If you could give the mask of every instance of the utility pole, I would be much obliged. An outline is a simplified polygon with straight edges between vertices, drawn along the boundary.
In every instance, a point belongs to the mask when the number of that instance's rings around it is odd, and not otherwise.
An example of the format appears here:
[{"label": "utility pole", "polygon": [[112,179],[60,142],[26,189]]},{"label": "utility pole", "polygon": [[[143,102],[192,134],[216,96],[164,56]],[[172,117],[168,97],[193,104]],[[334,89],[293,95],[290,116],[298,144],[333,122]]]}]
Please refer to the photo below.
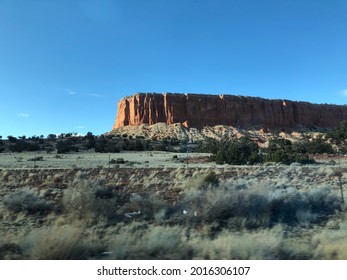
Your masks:
[{"label": "utility pole", "polygon": [[189,158],[189,150],[188,145],[189,139],[188,142],[186,144],[186,168],[188,168]]},{"label": "utility pole", "polygon": [[110,171],[110,168],[111,156],[109,153],[108,167],[108,175]]},{"label": "utility pole", "polygon": [[337,172],[339,187],[340,187],[341,199],[341,204],[343,205],[345,204],[344,197],[343,187],[342,178],[341,160],[340,157],[339,148],[337,148],[338,162],[338,172]]}]

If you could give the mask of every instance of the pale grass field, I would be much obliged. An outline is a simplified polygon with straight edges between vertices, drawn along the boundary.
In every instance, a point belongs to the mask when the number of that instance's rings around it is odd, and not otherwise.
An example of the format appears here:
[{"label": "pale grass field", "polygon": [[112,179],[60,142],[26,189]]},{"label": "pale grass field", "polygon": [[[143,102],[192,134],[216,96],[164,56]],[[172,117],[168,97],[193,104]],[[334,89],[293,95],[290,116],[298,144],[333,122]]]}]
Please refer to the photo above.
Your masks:
[{"label": "pale grass field", "polygon": [[[0,154],[0,259],[346,259],[347,223],[344,206],[338,206],[341,200],[340,183],[336,172],[342,172],[341,180],[344,190],[347,179],[347,167],[344,159],[334,164],[326,159],[323,164],[302,166],[296,164],[289,166],[280,165],[242,166],[216,165],[210,162],[205,163],[199,162],[186,164],[173,159],[174,154],[183,159],[187,154],[157,152],[105,154],[83,153],[62,155],[29,153],[17,154]],[[122,158],[130,163],[108,165],[109,157],[113,159]],[[206,179],[212,171],[219,184],[214,185]],[[35,162],[27,160],[41,155],[44,160]],[[190,157],[209,156],[205,154],[191,154]],[[277,218],[274,208],[283,213]],[[281,207],[288,204],[288,209]]]},{"label": "pale grass field", "polygon": [[[27,169],[36,168],[64,169],[77,168],[96,168],[98,167],[109,168],[109,160],[116,160],[120,158],[124,159],[127,163],[119,165],[119,167],[128,167],[130,166],[144,168],[174,168],[187,167],[186,161],[188,157],[188,167],[200,168],[239,168],[236,166],[222,165],[217,165],[213,162],[193,160],[199,158],[207,158],[212,154],[206,153],[181,153],[157,151],[131,152],[124,151],[120,153],[104,153],[84,152],[63,154],[59,155],[55,153],[49,154],[45,152],[2,153],[0,153],[0,168],[7,169],[23,168]],[[343,167],[347,167],[347,157],[341,155],[340,158],[329,158],[323,159],[317,157],[316,161],[327,166],[333,166],[337,167],[339,165]],[[307,168],[315,168],[318,166],[308,164]],[[34,161],[33,158],[42,157],[42,160]],[[254,168],[251,166],[241,166],[240,168]],[[334,165],[330,162],[333,159]],[[176,156],[176,161],[172,158]]]},{"label": "pale grass field", "polygon": [[[187,153],[181,153],[153,151],[147,152],[138,152],[104,153],[85,152],[79,153],[72,153],[59,155],[55,154],[48,154],[44,152],[3,153],[0,154],[0,168],[34,168],[35,165],[38,168],[87,168],[108,167],[109,160],[122,158],[129,163],[119,166],[121,167],[125,167],[130,165],[136,167],[173,167],[177,168],[186,166],[186,163],[183,163],[177,160],[172,160],[175,155],[178,159],[187,160]],[[190,159],[198,157],[206,157],[210,155],[205,153],[189,153],[188,156]],[[204,164],[204,167],[212,167],[216,165],[212,162]],[[31,161],[36,157],[43,157],[43,161]],[[197,167],[202,164],[197,163],[189,163],[193,167]]]}]

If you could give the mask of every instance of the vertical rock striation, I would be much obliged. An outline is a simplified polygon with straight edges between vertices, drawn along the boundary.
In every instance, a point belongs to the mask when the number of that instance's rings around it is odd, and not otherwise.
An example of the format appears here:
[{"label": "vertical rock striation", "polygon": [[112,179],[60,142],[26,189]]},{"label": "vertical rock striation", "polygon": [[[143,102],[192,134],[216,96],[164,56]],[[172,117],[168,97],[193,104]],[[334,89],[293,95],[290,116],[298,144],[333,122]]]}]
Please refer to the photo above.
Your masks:
[{"label": "vertical rock striation", "polygon": [[118,105],[118,111],[116,121],[113,127],[114,129],[129,125],[154,124],[159,122],[163,122],[169,124],[178,123],[182,123],[186,126],[200,128],[206,126],[225,125],[243,129],[254,128],[264,128],[275,129],[273,128],[293,129],[302,127],[321,128],[328,128],[337,127],[343,120],[347,120],[347,106],[343,105],[314,104],[306,102],[298,102],[287,100],[272,100],[254,97],[227,95],[182,94],[175,94],[167,93],[163,94],[149,93],[138,93],[132,96],[123,98]]}]

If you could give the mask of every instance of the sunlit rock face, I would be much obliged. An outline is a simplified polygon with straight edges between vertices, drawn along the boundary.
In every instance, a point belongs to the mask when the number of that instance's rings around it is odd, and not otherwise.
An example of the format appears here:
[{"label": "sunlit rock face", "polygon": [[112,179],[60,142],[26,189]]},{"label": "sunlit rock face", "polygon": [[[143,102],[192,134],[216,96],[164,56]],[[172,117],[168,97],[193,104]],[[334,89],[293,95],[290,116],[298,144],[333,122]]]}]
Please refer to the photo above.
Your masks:
[{"label": "sunlit rock face", "polygon": [[169,124],[180,123],[187,127],[192,127],[200,129],[206,126],[226,125],[244,129],[258,128],[275,129],[293,129],[305,127],[314,128],[330,128],[337,127],[343,120],[347,120],[347,106],[343,105],[314,104],[306,102],[299,102],[287,100],[274,100],[252,97],[229,95],[182,94],[170,93],[159,94],[155,93],[137,93],[132,96],[121,99],[118,104],[118,108],[117,117],[113,129],[130,125],[135,126],[143,124],[153,124],[161,122]]}]

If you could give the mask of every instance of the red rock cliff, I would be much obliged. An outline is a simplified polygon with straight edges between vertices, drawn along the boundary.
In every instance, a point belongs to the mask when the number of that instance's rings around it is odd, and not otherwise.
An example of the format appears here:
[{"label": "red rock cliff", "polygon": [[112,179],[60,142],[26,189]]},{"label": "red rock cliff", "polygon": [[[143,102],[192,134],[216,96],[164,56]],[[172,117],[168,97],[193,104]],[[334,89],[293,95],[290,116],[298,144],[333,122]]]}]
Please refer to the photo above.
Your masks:
[{"label": "red rock cliff", "polygon": [[228,95],[179,94],[173,94],[139,93],[129,97],[123,98],[118,105],[118,111],[116,120],[113,129],[129,125],[152,124],[159,122],[164,122],[168,124],[179,123],[185,123],[192,127],[201,128],[205,126],[225,125],[232,126],[239,128],[257,128],[261,127],[273,129],[276,128],[293,129],[302,126],[306,127],[325,128],[330,128],[338,126],[340,122],[347,119],[347,106],[320,104],[315,104],[304,102],[297,102],[286,100],[272,100],[260,98]]}]

